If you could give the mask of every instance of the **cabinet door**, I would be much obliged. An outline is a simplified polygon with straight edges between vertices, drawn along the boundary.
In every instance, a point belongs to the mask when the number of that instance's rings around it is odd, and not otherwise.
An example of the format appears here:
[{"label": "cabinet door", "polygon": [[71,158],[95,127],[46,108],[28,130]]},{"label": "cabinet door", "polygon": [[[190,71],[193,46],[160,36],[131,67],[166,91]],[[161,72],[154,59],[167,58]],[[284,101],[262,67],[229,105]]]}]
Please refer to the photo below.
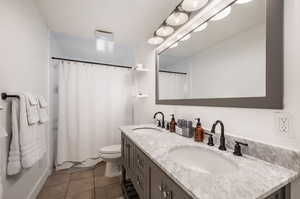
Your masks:
[{"label": "cabinet door", "polygon": [[164,180],[165,190],[164,190],[162,195],[163,199],[190,199],[193,197],[191,197],[178,185],[174,182],[167,176],[166,176]]},{"label": "cabinet door", "polygon": [[151,160],[149,160],[147,156],[136,146],[135,145],[134,154],[134,169],[136,180],[135,178],[136,188],[138,193],[141,199],[149,199],[149,189],[150,177],[149,179],[150,172]]},{"label": "cabinet door", "polygon": [[149,198],[152,199],[161,199],[162,197],[163,184],[162,180],[163,174],[159,168],[156,165],[152,164],[151,163],[150,174],[150,185]]},{"label": "cabinet door", "polygon": [[134,160],[133,162],[134,156],[134,146],[132,142],[127,138],[126,141],[126,152],[127,150],[126,159],[126,163],[129,176],[130,178],[131,176],[134,171]]},{"label": "cabinet door", "polygon": [[125,150],[126,152],[125,148],[126,148],[125,144],[126,146],[125,140],[126,138],[124,134],[122,132],[121,137],[121,158],[123,167],[126,167],[126,155]]}]

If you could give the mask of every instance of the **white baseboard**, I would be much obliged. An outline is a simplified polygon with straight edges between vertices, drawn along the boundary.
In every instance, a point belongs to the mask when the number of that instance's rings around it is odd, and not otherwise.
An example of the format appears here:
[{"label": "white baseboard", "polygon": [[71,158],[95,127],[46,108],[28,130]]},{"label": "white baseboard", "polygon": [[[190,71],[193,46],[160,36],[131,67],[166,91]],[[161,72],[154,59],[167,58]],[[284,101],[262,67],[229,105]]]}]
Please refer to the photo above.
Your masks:
[{"label": "white baseboard", "polygon": [[38,195],[46,181],[48,177],[51,173],[52,172],[50,168],[47,168],[41,176],[37,182],[33,187],[33,188],[27,198],[28,199],[36,199]]}]

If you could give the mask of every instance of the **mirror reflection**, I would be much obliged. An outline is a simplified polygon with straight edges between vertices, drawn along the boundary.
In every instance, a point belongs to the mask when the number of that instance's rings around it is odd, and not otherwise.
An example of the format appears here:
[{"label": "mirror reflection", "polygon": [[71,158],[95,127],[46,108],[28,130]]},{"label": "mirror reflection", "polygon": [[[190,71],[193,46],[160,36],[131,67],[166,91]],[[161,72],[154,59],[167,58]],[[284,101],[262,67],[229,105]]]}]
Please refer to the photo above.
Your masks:
[{"label": "mirror reflection", "polygon": [[160,71],[158,74],[159,99],[227,98],[254,97],[262,97],[266,96],[266,4],[265,0],[253,0],[243,4],[238,2],[228,7],[205,23],[195,28],[193,32],[187,35],[174,44],[169,48],[158,55],[158,66]]}]

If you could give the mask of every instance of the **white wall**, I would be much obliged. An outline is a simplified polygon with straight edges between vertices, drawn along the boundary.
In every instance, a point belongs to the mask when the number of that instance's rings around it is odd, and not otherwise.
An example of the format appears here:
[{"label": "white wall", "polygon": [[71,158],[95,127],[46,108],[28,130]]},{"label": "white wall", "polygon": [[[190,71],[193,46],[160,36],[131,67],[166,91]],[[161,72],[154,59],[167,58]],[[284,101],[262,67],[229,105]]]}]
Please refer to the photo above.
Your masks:
[{"label": "white wall", "polygon": [[[48,29],[40,15],[32,0],[22,1],[24,0],[0,0],[0,25],[1,29],[0,34],[0,55],[1,59],[0,66],[0,91],[26,91],[42,95],[48,98],[48,51],[49,47],[48,43]],[[46,175],[49,170],[48,157],[45,158],[31,168],[14,177],[9,177],[5,176],[7,151],[9,139],[5,138],[0,140],[1,164],[2,174],[2,178],[4,185],[4,199],[24,199],[35,198],[35,194],[42,182],[44,174]],[[6,129],[9,133],[10,126],[9,121],[10,115],[9,109],[5,111],[0,111],[0,122]],[[6,102],[0,102],[7,106]],[[48,131],[48,129],[45,125],[45,130]]]}]

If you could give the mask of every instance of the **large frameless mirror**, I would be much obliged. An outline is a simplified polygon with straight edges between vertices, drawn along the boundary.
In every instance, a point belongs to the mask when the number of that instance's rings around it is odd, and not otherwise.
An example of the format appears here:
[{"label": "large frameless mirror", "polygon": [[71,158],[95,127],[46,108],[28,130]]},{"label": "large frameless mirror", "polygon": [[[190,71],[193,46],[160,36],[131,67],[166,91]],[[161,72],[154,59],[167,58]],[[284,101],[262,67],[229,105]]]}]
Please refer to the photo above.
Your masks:
[{"label": "large frameless mirror", "polygon": [[282,109],[283,77],[282,39],[283,33],[283,4],[282,0],[239,0],[232,2],[217,13],[213,15],[205,22],[196,27],[190,32],[179,39],[167,48],[157,53],[156,100],[158,104],[192,105],[215,106],[234,107],[257,108],[269,108]]}]

